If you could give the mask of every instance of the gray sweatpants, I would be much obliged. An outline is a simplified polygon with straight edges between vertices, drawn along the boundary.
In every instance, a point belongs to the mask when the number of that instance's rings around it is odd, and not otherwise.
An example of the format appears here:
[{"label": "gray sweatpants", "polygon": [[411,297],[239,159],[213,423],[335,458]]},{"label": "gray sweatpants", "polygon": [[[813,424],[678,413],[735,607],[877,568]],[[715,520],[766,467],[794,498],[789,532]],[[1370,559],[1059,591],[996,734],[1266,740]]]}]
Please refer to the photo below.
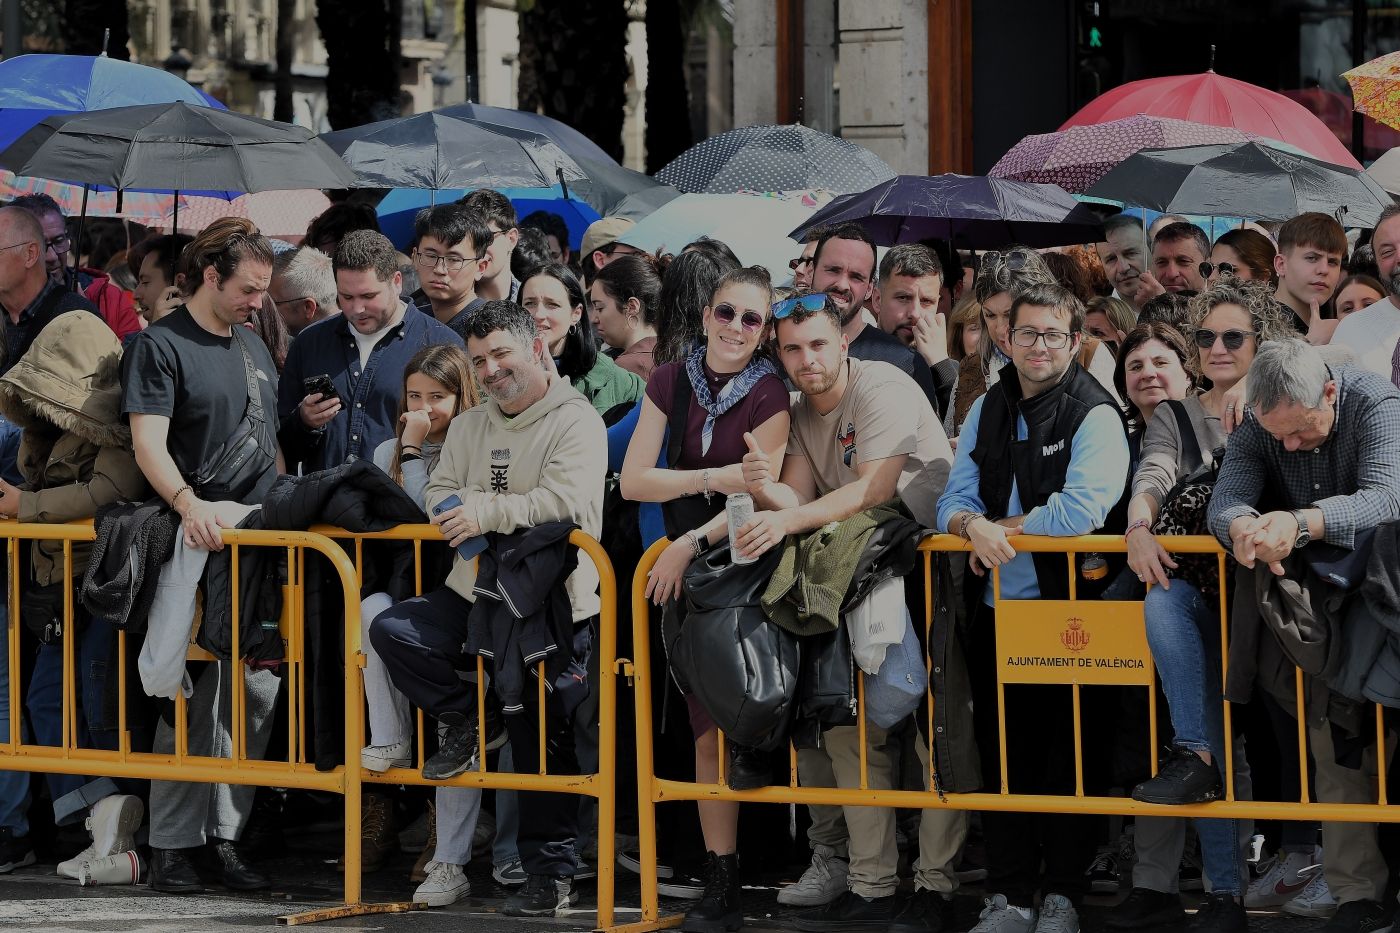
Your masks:
[{"label": "gray sweatpants", "polygon": [[[210,837],[238,841],[251,812],[255,787],[191,782],[152,781],[150,795],[150,846],[163,849],[179,849],[203,846]],[[199,677],[187,705],[190,755],[231,758],[233,741],[230,732],[232,696],[232,665],[228,662],[207,665]],[[247,717],[247,757],[259,759],[266,750],[273,725],[273,711],[281,682],[273,671],[252,671],[239,664],[245,684],[244,698]],[[162,720],[156,730],[153,752],[171,754],[175,749],[175,729]]]}]

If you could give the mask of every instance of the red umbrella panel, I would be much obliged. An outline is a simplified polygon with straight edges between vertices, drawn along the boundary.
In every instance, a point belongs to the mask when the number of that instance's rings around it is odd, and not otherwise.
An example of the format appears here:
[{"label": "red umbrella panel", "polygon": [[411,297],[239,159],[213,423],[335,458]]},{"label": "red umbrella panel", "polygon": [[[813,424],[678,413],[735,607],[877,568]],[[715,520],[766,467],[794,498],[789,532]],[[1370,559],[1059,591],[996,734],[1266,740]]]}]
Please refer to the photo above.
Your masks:
[{"label": "red umbrella panel", "polygon": [[[178,216],[179,233],[196,234],[219,218],[229,216],[249,218],[264,235],[297,244],[301,242],[310,223],[330,206],[330,201],[319,189],[262,192],[240,196],[232,201],[203,197],[183,197]],[[162,220],[162,225],[167,231],[172,229],[174,219],[168,210]]]}]

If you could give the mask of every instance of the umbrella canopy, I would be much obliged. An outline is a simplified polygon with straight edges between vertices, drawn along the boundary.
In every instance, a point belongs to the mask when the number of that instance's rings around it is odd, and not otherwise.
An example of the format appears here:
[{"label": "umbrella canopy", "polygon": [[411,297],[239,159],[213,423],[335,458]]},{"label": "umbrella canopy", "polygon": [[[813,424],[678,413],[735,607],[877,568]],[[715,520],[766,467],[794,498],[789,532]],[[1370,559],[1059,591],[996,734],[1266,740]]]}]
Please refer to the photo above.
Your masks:
[{"label": "umbrella canopy", "polygon": [[1387,192],[1394,196],[1400,196],[1400,148],[1394,148],[1385,153],[1367,168],[1366,173]]},{"label": "umbrella canopy", "polygon": [[955,248],[997,249],[1014,242],[1037,248],[1095,242],[1103,238],[1102,223],[1094,212],[1057,186],[978,176],[947,174],[935,176],[898,176],[867,191],[836,198],[790,234],[795,240],[815,226],[844,222],[858,222],[879,245],[887,246],[930,239],[950,240]]},{"label": "umbrella canopy", "polygon": [[1400,129],[1400,52],[1392,52],[1345,72],[1342,76],[1347,80],[1351,88],[1355,109],[1392,128]]},{"label": "umbrella canopy", "polygon": [[616,163],[609,155],[583,133],[560,121],[540,114],[513,109],[495,107],[469,102],[442,108],[435,112],[448,116],[531,133],[545,137],[575,160],[587,160],[598,163]]},{"label": "umbrella canopy", "polygon": [[617,241],[650,252],[678,253],[689,243],[703,235],[725,242],[745,265],[762,265],[779,281],[790,277],[789,263],[796,248],[786,232],[808,221],[828,195],[824,193],[794,192],[790,193],[681,194],[639,221]]},{"label": "umbrella canopy", "polygon": [[1237,216],[1260,220],[1285,220],[1307,211],[1339,213],[1343,225],[1372,227],[1391,198],[1372,178],[1361,171],[1251,143],[1142,151],[1121,163],[1089,191],[1090,195],[1166,212]]},{"label": "umbrella canopy", "polygon": [[[389,192],[377,207],[380,230],[402,250],[411,241],[415,217],[421,210],[434,204],[448,204],[465,196],[469,189],[453,189],[434,191],[426,189],[398,188]],[[566,198],[558,185],[551,188],[513,188],[499,189],[512,203],[518,218],[523,218],[537,210],[550,211],[562,217],[568,228],[571,248],[577,248],[588,225],[600,218],[600,214],[587,203],[574,197]]]},{"label": "umbrella canopy", "polygon": [[[1291,89],[1278,92],[1302,105],[1326,125],[1349,152],[1353,152],[1353,106],[1351,95],[1318,87]],[[1375,159],[1393,147],[1400,146],[1400,130],[1382,124],[1368,116],[1363,116],[1361,127],[1362,159]]]},{"label": "umbrella canopy", "polygon": [[342,161],[308,130],[287,124],[180,102],[130,107],[47,117],[0,154],[0,166],[18,174],[121,189],[191,191],[208,189],[238,192],[354,186],[355,177]]},{"label": "umbrella canopy", "polygon": [[1072,193],[1084,193],[1113,167],[1131,155],[1145,148],[1162,148],[1247,141],[1257,137],[1230,127],[1214,126],[1170,118],[1138,114],[1126,118],[1102,123],[1070,127],[1053,133],[1028,135],[1008,151],[988,173],[992,177],[1057,185]]},{"label": "umbrella canopy", "polygon": [[[171,211],[174,198],[169,194],[124,192],[119,200],[117,192],[108,191],[90,192],[86,213],[88,217],[117,217],[149,226],[158,226]],[[0,201],[7,202],[17,197],[30,194],[45,194],[53,198],[66,216],[77,216],[82,209],[83,187],[40,178],[21,177],[0,169]],[[180,194],[180,210],[191,200]]]},{"label": "umbrella canopy", "polygon": [[180,101],[223,109],[223,105],[180,78],[161,69],[106,57],[50,54],[27,54],[0,61],[0,150],[49,115]]},{"label": "umbrella canopy", "polygon": [[655,187],[635,192],[622,199],[608,212],[607,216],[624,218],[636,221],[648,216],[665,204],[680,196],[680,191],[669,185],[659,185]]},{"label": "umbrella canopy", "polygon": [[321,139],[355,171],[359,187],[447,189],[466,188],[548,187],[557,183],[579,181],[587,176],[577,163],[550,139],[539,134],[502,125],[486,124],[434,111],[324,134]]},{"label": "umbrella canopy", "polygon": [[711,137],[688,149],[656,174],[657,180],[687,193],[734,193],[747,190],[770,192],[822,189],[836,193],[860,192],[894,176],[894,171],[868,149],[801,125],[759,125],[739,128]]},{"label": "umbrella canopy", "polygon": [[1106,122],[1141,114],[1187,120],[1203,124],[1233,128],[1268,139],[1281,141],[1317,158],[1356,169],[1362,168],[1332,132],[1301,104],[1275,92],[1209,71],[1202,74],[1145,79],[1119,86],[1100,95],[1067,120],[1060,129]]},{"label": "umbrella canopy", "polygon": [[219,218],[231,216],[249,218],[264,235],[296,243],[303,238],[310,223],[330,206],[330,199],[319,189],[293,191],[270,191],[244,195],[229,201],[216,198],[182,196],[177,218],[171,210],[168,197],[163,198],[167,208],[158,223],[166,232],[173,232],[178,218],[178,232],[196,234]]}]

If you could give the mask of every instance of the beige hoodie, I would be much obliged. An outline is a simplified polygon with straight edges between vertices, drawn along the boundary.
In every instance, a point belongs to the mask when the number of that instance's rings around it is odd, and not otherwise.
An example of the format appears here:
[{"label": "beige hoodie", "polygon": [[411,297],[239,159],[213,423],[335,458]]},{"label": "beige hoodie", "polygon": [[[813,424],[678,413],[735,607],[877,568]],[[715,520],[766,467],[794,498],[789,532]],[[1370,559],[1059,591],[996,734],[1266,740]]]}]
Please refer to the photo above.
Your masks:
[{"label": "beige hoodie", "polygon": [[[577,523],[586,534],[600,537],[607,456],[607,438],[604,423],[591,404],[565,380],[553,376],[545,397],[511,419],[490,399],[456,417],[450,427],[437,464],[426,489],[427,510],[455,493],[461,498],[467,515],[474,515],[483,532],[509,533],[553,521]],[[590,558],[581,554],[578,568],[566,581],[575,623],[599,613],[598,574]],[[476,573],[476,563],[456,558],[446,584],[470,601]]]}]

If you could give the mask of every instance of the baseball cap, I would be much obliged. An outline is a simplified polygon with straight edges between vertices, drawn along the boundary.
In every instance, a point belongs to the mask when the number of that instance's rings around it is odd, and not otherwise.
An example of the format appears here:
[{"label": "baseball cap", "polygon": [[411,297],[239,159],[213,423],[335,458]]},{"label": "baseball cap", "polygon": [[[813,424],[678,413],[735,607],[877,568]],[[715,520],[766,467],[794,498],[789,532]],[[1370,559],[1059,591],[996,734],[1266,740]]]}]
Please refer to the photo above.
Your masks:
[{"label": "baseball cap", "polygon": [[588,227],[582,239],[581,252],[582,256],[589,256],[593,252],[615,242],[636,224],[633,220],[621,217],[607,217],[596,221]]}]

